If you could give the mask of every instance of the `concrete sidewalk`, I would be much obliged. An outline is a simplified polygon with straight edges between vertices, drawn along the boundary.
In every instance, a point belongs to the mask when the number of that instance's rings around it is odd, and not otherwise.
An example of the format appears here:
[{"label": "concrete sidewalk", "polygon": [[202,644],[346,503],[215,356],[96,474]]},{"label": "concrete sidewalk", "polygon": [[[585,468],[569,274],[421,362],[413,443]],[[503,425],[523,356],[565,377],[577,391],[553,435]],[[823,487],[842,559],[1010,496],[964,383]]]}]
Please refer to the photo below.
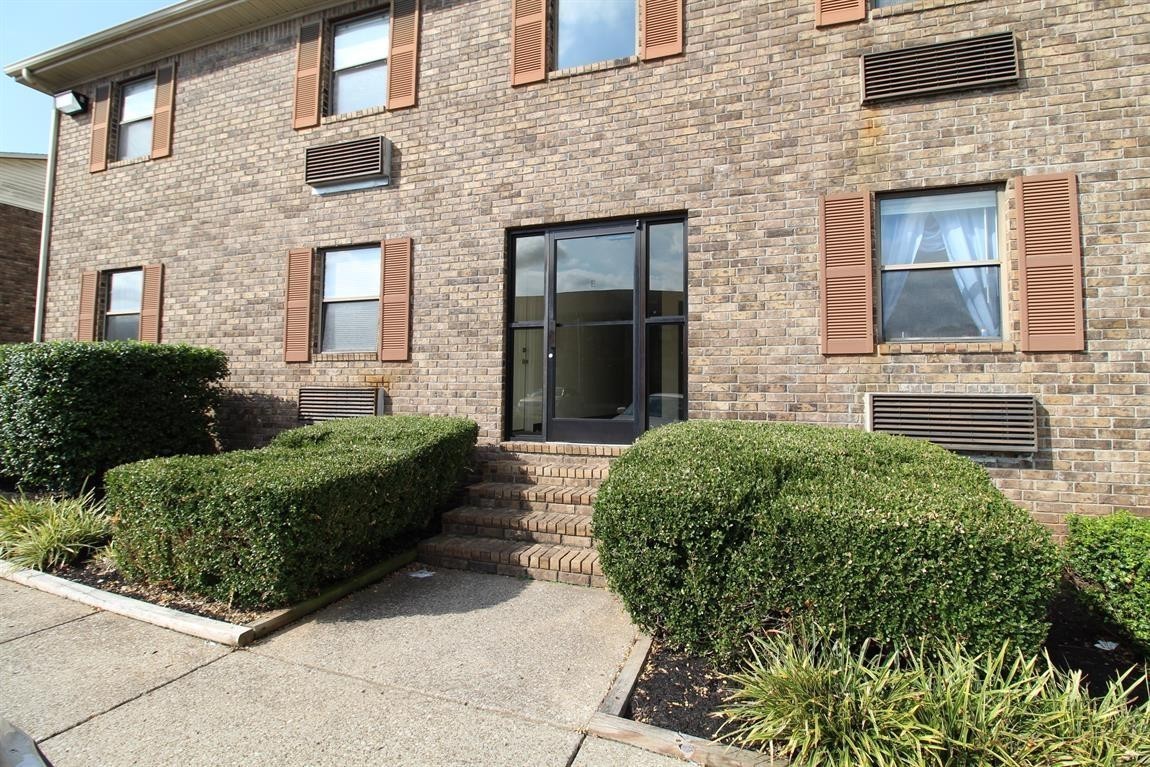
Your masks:
[{"label": "concrete sidewalk", "polygon": [[0,581],[0,714],[28,732],[57,767],[136,765],[422,765],[614,766],[663,767],[677,761],[579,733],[605,694],[637,635],[617,601],[606,591],[440,569],[427,579],[400,572],[245,650],[232,650]]}]

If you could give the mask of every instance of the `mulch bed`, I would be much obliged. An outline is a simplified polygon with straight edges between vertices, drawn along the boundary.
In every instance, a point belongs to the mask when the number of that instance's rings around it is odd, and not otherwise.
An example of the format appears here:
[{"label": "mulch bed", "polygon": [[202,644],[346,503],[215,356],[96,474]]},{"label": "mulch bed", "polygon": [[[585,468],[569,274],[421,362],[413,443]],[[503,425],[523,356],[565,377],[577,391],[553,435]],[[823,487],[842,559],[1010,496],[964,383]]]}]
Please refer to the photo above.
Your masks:
[{"label": "mulch bed", "polygon": [[[632,696],[630,717],[634,720],[674,731],[714,740],[723,722],[713,714],[722,706],[726,691],[719,671],[704,659],[674,651],[656,639]],[[1053,604],[1051,615],[1052,627],[1046,642],[1046,648],[1055,666],[1063,670],[1076,669],[1083,672],[1086,684],[1093,696],[1105,695],[1107,683],[1132,667],[1137,667],[1136,676],[1150,671],[1150,659],[1127,641],[1103,620],[1078,601],[1071,592],[1064,590]],[[1134,703],[1146,703],[1150,691],[1144,685],[1134,695]],[[1117,646],[1109,650],[1099,647],[1097,643],[1112,643]]]},{"label": "mulch bed", "polygon": [[197,596],[158,584],[131,583],[124,580],[109,560],[97,556],[77,565],[64,566],[49,571],[50,574],[95,588],[178,610],[196,615],[241,625],[248,624],[264,616],[264,612],[233,608],[226,603]]}]

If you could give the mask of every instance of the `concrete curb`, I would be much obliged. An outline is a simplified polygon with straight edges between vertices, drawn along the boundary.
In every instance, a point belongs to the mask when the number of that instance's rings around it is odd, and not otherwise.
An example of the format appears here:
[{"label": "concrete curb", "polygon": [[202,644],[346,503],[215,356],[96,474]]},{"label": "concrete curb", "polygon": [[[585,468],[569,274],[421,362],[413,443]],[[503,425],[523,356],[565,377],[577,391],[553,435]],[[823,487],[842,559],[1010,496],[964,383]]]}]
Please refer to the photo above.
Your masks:
[{"label": "concrete curb", "polygon": [[638,722],[621,716],[627,710],[636,683],[651,650],[652,638],[642,634],[633,647],[613,685],[597,711],[587,723],[587,734],[709,767],[787,767],[789,760],[773,758],[765,754],[754,752]]},{"label": "concrete curb", "polygon": [[19,568],[0,558],[0,578],[99,609],[227,646],[241,647],[379,580],[415,560],[416,552],[412,549],[390,558],[358,576],[335,586],[319,595],[296,606],[275,612],[263,619],[244,626],[195,615],[98,589],[35,570]]}]

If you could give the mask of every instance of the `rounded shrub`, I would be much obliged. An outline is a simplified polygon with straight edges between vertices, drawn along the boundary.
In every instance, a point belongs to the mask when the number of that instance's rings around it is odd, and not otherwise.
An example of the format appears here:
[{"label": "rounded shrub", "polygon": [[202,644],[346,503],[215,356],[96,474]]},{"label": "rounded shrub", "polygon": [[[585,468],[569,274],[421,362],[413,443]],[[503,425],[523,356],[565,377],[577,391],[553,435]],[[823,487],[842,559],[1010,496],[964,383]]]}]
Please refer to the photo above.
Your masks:
[{"label": "rounded shrub", "polygon": [[123,463],[158,456],[210,453],[216,448],[213,412],[219,397],[218,385],[228,373],[226,356],[218,350],[180,345],[145,344],[134,342],[57,342],[0,346],[0,475],[15,479],[22,487],[73,492],[101,481],[105,470]]},{"label": "rounded shrub", "polygon": [[594,524],[603,571],[635,620],[643,628],[664,633],[673,643],[696,652],[727,654],[741,650],[747,638],[792,617],[813,620],[857,641],[960,637],[975,651],[995,647],[1008,639],[1025,651],[1038,647],[1049,626],[1043,621],[1059,575],[1059,558],[1047,532],[997,490],[983,470],[973,462],[924,441],[854,430],[809,425],[692,421],[651,431],[615,462],[595,501]]},{"label": "rounded shrub", "polygon": [[1150,650],[1150,517],[1137,517],[1127,511],[1119,511],[1109,515],[1098,517],[1071,516],[1067,518],[1067,537],[1065,549],[1067,562],[1076,583],[1088,602],[1118,626],[1146,650]]}]

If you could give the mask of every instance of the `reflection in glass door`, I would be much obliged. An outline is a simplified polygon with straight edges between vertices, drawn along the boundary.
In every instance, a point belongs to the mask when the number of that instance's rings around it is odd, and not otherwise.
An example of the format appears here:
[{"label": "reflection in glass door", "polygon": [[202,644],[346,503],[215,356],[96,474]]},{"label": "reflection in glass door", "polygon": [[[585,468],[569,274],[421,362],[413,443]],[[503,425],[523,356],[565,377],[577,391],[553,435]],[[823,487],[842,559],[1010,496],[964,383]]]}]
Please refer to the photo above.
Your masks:
[{"label": "reflection in glass door", "polygon": [[555,441],[628,443],[644,430],[685,418],[685,267],[684,222],[680,219],[565,228],[515,234],[509,242],[511,280],[508,369],[508,433],[513,438],[540,438]]}]

